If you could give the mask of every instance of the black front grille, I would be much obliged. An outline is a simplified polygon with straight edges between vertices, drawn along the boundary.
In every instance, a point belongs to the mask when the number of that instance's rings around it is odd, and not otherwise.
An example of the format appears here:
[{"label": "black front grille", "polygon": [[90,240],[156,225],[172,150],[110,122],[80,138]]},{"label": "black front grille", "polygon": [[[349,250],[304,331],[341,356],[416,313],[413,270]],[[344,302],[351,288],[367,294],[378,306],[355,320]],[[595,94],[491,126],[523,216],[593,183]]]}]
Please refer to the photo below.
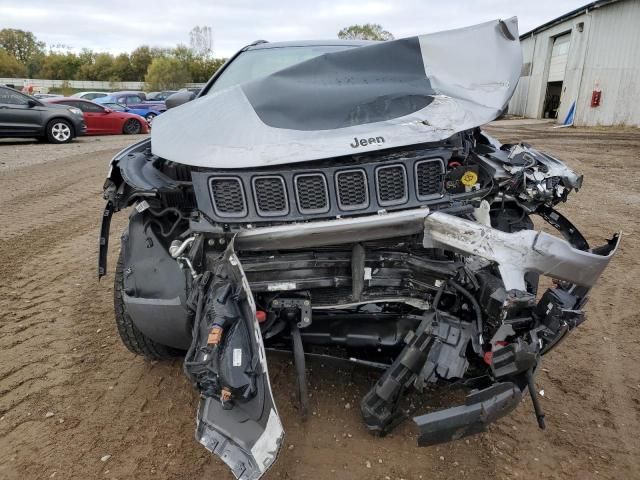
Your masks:
[{"label": "black front grille", "polygon": [[366,176],[364,170],[358,170],[339,171],[336,175],[336,182],[338,193],[338,202],[340,207],[344,210],[354,210],[364,208],[368,206],[368,192]]},{"label": "black front grille", "polygon": [[426,197],[432,197],[441,194],[442,190],[443,163],[440,159],[423,160],[416,163],[416,181],[418,198],[422,199]]},{"label": "black front grille", "polygon": [[328,211],[329,205],[326,179],[323,174],[318,173],[316,174],[309,174],[297,175],[295,178],[295,185],[299,208],[302,213],[322,213]]},{"label": "black front grille", "polygon": [[362,158],[347,165],[327,160],[297,165],[270,166],[264,168],[223,171],[191,171],[196,192],[210,190],[210,199],[206,202],[198,201],[198,208],[211,219],[222,224],[237,222],[254,223],[280,221],[302,221],[364,214],[418,207],[455,200],[457,194],[446,193],[444,189],[445,166],[450,154],[444,151],[441,156],[436,156],[436,152],[429,150],[427,155],[412,155],[406,157],[395,155],[385,160]]},{"label": "black front grille", "polygon": [[406,202],[408,198],[407,191],[407,185],[405,168],[401,165],[379,167],[376,171],[376,178],[379,203],[384,206],[401,204]]},{"label": "black front grille", "polygon": [[217,214],[223,217],[244,217],[247,213],[245,198],[241,180],[234,177],[215,177],[210,180],[214,208]]},{"label": "black front grille", "polygon": [[288,214],[288,205],[285,184],[283,178],[278,176],[269,176],[267,177],[258,177],[253,180],[253,185],[255,196],[257,210],[259,214],[268,216]]}]

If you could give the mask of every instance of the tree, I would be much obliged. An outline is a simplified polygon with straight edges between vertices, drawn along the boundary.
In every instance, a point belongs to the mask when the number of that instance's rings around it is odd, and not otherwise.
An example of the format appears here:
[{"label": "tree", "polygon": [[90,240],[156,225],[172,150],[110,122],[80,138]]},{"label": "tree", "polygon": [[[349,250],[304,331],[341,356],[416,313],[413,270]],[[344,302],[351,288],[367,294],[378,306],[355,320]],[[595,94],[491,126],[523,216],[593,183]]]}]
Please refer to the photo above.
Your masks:
[{"label": "tree", "polygon": [[382,26],[378,24],[363,24],[361,25],[353,25],[344,28],[338,32],[338,38],[345,40],[354,40],[358,39],[363,40],[393,40],[394,36],[388,31],[384,30]]},{"label": "tree", "polygon": [[185,84],[191,82],[191,76],[186,65],[178,59],[173,57],[160,57],[153,59],[149,67],[145,77],[145,81],[147,85],[147,89],[151,91],[169,90],[183,88]]},{"label": "tree", "polygon": [[225,63],[226,59],[222,58],[198,58],[188,65],[192,76],[192,81],[198,83],[206,83],[212,75]]},{"label": "tree", "polygon": [[17,29],[13,29],[5,28],[0,31],[0,48],[2,48],[25,66],[33,56],[42,52],[45,46],[44,42],[38,41],[33,33]]},{"label": "tree", "polygon": [[60,53],[51,51],[43,58],[40,74],[44,79],[66,80],[75,78],[77,73],[82,65],[78,56],[70,52],[64,53]]},{"label": "tree", "polygon": [[28,78],[39,78],[39,76],[45,56],[46,55],[44,51],[38,51],[32,55],[26,64]]},{"label": "tree", "polygon": [[108,53],[98,53],[95,57],[95,61],[93,67],[93,80],[102,81],[109,81],[112,79],[113,75],[114,59],[112,55]]},{"label": "tree", "polygon": [[226,60],[214,58],[211,49],[211,27],[205,26],[193,28],[190,34],[190,46],[179,44],[175,48],[140,46],[130,54],[124,53],[114,55],[104,52],[96,52],[85,48],[79,53],[72,52],[70,48],[64,45],[51,46],[45,52],[43,42],[39,42],[31,32],[12,29],[0,29],[0,76],[16,78],[25,77],[64,80],[89,80],[113,82],[122,81],[141,81],[149,77],[149,82],[157,87],[162,84],[162,89],[180,87],[191,81],[205,82]]},{"label": "tree", "polygon": [[189,72],[192,82],[203,83],[207,81],[211,76],[225,61],[225,59],[218,59],[210,57],[197,56],[191,48],[181,44],[180,44],[171,51],[171,56],[177,59],[186,67]]},{"label": "tree", "polygon": [[137,48],[131,53],[130,57],[130,61],[133,75],[136,80],[144,78],[145,75],[153,59],[153,56],[150,47],[146,45],[144,45]]},{"label": "tree", "polygon": [[12,55],[5,50],[0,47],[0,77],[18,78],[27,76],[27,68],[21,63]]},{"label": "tree", "polygon": [[113,61],[112,73],[110,80],[118,79],[120,81],[135,81],[136,79],[134,75],[129,55],[125,53],[117,55]]},{"label": "tree", "polygon": [[189,34],[190,38],[190,47],[195,56],[200,57],[209,57],[212,52],[212,31],[211,27],[206,25],[201,27],[197,26],[193,27]]}]

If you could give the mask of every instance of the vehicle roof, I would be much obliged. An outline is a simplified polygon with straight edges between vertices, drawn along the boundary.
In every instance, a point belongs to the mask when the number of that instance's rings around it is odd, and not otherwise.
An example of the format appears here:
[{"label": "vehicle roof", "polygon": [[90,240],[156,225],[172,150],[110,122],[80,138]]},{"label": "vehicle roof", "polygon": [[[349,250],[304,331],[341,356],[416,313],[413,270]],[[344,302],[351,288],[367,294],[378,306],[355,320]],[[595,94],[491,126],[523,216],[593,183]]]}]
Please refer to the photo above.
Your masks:
[{"label": "vehicle roof", "polygon": [[126,94],[136,94],[134,95],[144,94],[144,92],[142,91],[116,91],[118,92],[113,92],[109,93],[110,96]]},{"label": "vehicle roof", "polygon": [[274,48],[289,47],[318,46],[350,46],[354,47],[363,46],[379,43],[379,41],[367,40],[348,40],[333,39],[329,40],[307,40],[293,41],[273,42],[257,41],[261,43],[254,43],[244,48],[247,50],[254,50]]},{"label": "vehicle roof", "polygon": [[41,105],[46,105],[45,100],[46,99],[41,98],[37,98],[30,95],[19,90],[3,84],[0,84],[0,88],[6,89],[15,92],[32,99],[36,102],[37,102]]},{"label": "vehicle roof", "polygon": [[51,103],[56,102],[65,101],[83,102],[88,103],[96,103],[92,101],[87,99],[76,97],[58,97],[54,98],[44,99],[46,101]]},{"label": "vehicle roof", "polygon": [[80,95],[90,93],[101,93],[108,94],[111,92],[99,91],[82,91],[74,93],[74,95]]},{"label": "vehicle roof", "polygon": [[0,84],[0,88],[5,88],[12,91],[20,93],[24,95],[27,95],[25,94],[19,90],[15,88],[8,86],[9,85]]}]

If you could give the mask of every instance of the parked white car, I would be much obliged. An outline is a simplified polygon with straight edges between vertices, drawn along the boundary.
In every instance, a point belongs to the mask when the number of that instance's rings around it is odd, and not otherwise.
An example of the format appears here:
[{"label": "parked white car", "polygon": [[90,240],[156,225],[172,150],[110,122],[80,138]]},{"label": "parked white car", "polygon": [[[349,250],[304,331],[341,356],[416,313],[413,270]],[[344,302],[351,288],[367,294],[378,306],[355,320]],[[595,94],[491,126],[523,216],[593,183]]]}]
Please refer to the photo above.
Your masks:
[{"label": "parked white car", "polygon": [[85,92],[79,92],[72,95],[70,96],[76,98],[80,98],[88,100],[95,100],[93,99],[104,97],[108,95],[108,92],[87,91]]}]

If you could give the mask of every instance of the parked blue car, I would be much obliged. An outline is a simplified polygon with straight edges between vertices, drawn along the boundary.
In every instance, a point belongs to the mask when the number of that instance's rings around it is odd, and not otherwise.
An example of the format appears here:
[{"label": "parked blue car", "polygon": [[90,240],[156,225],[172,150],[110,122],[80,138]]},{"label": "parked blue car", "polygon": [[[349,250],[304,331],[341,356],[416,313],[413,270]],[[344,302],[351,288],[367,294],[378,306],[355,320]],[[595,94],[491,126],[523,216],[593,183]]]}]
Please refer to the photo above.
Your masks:
[{"label": "parked blue car", "polygon": [[105,97],[97,98],[92,101],[100,104],[105,107],[115,111],[122,111],[139,115],[145,118],[148,124],[151,125],[155,117],[161,113],[153,107],[144,107],[140,106],[133,108],[128,107],[122,104],[116,102],[109,96]]},{"label": "parked blue car", "polygon": [[164,101],[153,101],[147,100],[146,93],[139,91],[122,91],[118,92],[110,92],[109,97],[113,102],[125,105],[130,108],[134,108],[143,107],[141,108],[149,107],[160,112],[166,111],[166,105]]}]

